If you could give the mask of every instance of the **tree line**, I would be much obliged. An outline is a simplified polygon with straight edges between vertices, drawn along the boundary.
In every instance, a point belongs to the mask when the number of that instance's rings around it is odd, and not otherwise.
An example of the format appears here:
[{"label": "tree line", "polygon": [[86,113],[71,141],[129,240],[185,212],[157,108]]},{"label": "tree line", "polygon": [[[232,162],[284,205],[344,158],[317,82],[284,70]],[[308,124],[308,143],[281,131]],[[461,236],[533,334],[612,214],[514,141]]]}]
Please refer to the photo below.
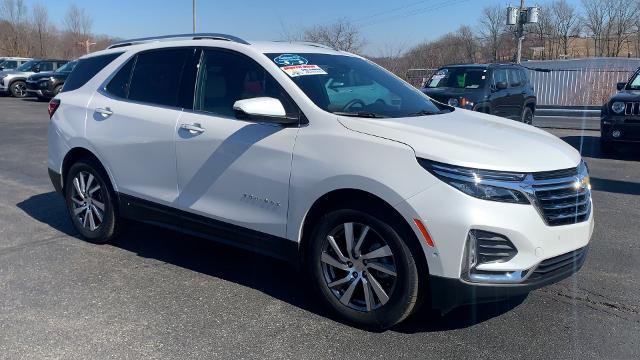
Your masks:
[{"label": "tree line", "polygon": [[41,3],[36,3],[28,9],[24,0],[0,0],[0,56],[12,56],[46,58],[74,59],[90,51],[94,51],[103,49],[113,42],[114,38],[104,35],[99,36],[92,34],[92,28],[93,20],[85,10],[75,5],[70,5],[62,21],[58,23],[50,19],[47,8]]}]

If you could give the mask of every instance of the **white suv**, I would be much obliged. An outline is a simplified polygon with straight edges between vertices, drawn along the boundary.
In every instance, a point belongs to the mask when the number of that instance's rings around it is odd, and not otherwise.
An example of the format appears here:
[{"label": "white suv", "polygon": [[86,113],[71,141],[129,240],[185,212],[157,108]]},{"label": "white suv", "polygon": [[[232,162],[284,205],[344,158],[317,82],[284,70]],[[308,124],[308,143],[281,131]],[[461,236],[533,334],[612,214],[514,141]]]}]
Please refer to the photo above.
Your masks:
[{"label": "white suv", "polygon": [[[324,302],[348,321],[364,327],[388,328],[408,317],[422,302],[445,312],[458,305],[496,300],[523,293],[570,276],[582,266],[593,228],[592,202],[587,167],[576,150],[552,135],[528,125],[437,103],[384,69],[358,56],[309,43],[251,42],[219,33],[130,40],[81,58],[60,94],[49,103],[49,174],[56,189],[64,195],[74,226],[87,240],[102,244],[115,238],[125,218],[155,224],[285,259],[306,269],[312,286]],[[355,79],[368,86],[354,86],[336,97],[329,83],[347,78]]]}]

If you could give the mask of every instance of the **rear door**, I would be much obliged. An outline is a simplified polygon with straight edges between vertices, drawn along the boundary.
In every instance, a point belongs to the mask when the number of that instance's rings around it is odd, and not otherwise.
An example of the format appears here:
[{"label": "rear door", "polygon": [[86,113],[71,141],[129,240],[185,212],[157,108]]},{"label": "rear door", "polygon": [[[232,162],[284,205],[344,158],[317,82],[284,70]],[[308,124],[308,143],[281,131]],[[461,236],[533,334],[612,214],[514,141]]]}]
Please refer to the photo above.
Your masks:
[{"label": "rear door", "polygon": [[88,107],[87,126],[87,137],[93,141],[116,181],[119,192],[145,200],[167,205],[177,204],[177,188],[176,161],[174,135],[178,118],[182,110],[179,104],[179,90],[185,65],[194,52],[194,48],[172,48],[170,49],[158,49],[142,52],[129,59],[95,94]]}]

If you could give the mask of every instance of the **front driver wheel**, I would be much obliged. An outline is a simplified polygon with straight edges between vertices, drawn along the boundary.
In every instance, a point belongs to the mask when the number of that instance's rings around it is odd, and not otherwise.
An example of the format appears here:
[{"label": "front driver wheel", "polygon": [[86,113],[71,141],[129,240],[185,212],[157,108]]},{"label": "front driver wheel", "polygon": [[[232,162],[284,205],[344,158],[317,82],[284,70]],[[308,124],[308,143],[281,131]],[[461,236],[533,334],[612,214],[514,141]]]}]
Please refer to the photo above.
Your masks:
[{"label": "front driver wheel", "polygon": [[68,173],[65,184],[65,197],[69,214],[76,230],[87,240],[94,243],[106,243],[112,240],[117,234],[121,221],[117,215],[117,210],[114,201],[115,197],[107,176],[97,162],[92,159],[85,158],[73,164]]},{"label": "front driver wheel", "polygon": [[26,83],[22,81],[16,81],[10,85],[10,91],[12,95],[13,96],[17,98],[23,98],[27,96],[27,92]]},{"label": "front driver wheel", "polygon": [[357,210],[345,209],[331,212],[323,217],[316,226],[312,234],[307,263],[314,287],[319,293],[326,304],[348,322],[368,328],[386,329],[402,321],[414,311],[418,298],[419,280],[417,267],[411,252],[399,234],[398,227]]}]

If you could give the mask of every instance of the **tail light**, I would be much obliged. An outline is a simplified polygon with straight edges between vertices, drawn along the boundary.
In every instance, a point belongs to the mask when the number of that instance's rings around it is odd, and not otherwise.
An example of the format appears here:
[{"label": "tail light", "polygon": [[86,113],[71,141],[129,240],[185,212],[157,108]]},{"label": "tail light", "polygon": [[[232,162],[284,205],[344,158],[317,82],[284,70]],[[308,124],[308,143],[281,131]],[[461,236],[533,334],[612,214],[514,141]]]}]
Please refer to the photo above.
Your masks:
[{"label": "tail light", "polygon": [[49,118],[51,119],[58,108],[59,108],[60,104],[60,100],[55,98],[51,100],[48,105],[48,110]]}]

